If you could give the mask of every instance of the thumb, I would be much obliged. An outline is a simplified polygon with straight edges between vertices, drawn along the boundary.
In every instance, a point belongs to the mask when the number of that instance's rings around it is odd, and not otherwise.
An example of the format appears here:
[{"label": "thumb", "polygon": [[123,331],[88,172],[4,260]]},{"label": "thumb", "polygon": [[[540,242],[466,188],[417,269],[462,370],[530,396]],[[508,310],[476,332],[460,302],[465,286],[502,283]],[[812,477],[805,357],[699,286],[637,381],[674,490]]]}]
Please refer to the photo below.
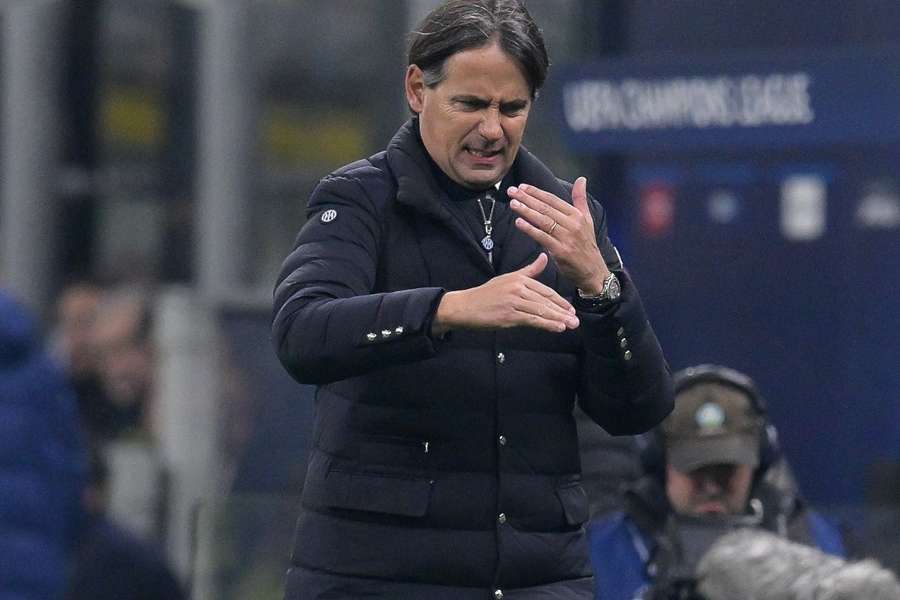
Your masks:
[{"label": "thumb", "polygon": [[573,204],[582,214],[587,216],[587,218],[592,220],[587,198],[587,178],[582,176],[576,179],[572,189],[572,200]]},{"label": "thumb", "polygon": [[541,252],[537,258],[530,264],[522,268],[519,272],[530,278],[535,278],[543,272],[548,263],[547,253]]}]

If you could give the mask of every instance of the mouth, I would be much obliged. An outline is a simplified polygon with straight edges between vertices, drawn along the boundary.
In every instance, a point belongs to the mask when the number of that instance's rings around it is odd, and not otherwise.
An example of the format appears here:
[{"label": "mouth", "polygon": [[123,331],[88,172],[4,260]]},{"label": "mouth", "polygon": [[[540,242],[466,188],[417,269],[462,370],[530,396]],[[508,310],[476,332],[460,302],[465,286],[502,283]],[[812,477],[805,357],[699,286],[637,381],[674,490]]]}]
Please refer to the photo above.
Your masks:
[{"label": "mouth", "polygon": [[706,501],[698,504],[695,511],[700,514],[705,514],[709,515],[714,514],[726,514],[727,510],[723,502],[714,500]]},{"label": "mouth", "polygon": [[470,147],[466,147],[465,152],[478,161],[490,161],[502,154],[502,149],[492,150],[482,150]]}]

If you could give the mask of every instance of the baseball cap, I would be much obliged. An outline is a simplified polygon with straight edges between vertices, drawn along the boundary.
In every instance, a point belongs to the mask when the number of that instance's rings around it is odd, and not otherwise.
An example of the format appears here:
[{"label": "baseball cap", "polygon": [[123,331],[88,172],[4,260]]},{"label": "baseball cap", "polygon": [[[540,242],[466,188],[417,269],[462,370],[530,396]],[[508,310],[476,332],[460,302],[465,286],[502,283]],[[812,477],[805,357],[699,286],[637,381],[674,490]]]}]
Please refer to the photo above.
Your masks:
[{"label": "baseball cap", "polygon": [[732,386],[715,382],[705,382],[690,386],[677,395],[674,410],[662,424],[668,462],[680,471],[687,472],[712,464],[745,464],[754,467],[759,464],[760,438],[764,423],[747,394]]}]

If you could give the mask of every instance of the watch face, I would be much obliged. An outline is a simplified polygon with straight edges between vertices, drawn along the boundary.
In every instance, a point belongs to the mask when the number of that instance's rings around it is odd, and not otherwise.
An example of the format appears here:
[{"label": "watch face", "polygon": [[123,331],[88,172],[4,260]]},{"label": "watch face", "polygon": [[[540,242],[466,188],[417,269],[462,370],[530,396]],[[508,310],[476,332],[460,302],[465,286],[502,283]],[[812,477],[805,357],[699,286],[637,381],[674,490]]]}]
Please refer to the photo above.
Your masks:
[{"label": "watch face", "polygon": [[618,299],[620,295],[621,291],[620,284],[617,277],[612,273],[606,292],[607,291],[606,295],[608,299],[614,301]]}]

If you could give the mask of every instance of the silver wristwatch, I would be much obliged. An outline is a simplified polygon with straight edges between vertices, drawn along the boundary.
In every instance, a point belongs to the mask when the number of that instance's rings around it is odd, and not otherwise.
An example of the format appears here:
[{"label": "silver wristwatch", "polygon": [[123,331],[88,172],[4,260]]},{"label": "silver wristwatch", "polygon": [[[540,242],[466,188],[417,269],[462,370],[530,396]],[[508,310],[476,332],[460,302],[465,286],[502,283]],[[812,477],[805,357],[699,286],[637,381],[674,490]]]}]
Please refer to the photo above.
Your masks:
[{"label": "silver wristwatch", "polygon": [[580,304],[587,308],[595,309],[600,309],[605,308],[614,304],[618,301],[621,295],[621,288],[620,283],[615,273],[611,272],[604,280],[601,290],[598,294],[588,294],[577,288],[577,295]]}]

